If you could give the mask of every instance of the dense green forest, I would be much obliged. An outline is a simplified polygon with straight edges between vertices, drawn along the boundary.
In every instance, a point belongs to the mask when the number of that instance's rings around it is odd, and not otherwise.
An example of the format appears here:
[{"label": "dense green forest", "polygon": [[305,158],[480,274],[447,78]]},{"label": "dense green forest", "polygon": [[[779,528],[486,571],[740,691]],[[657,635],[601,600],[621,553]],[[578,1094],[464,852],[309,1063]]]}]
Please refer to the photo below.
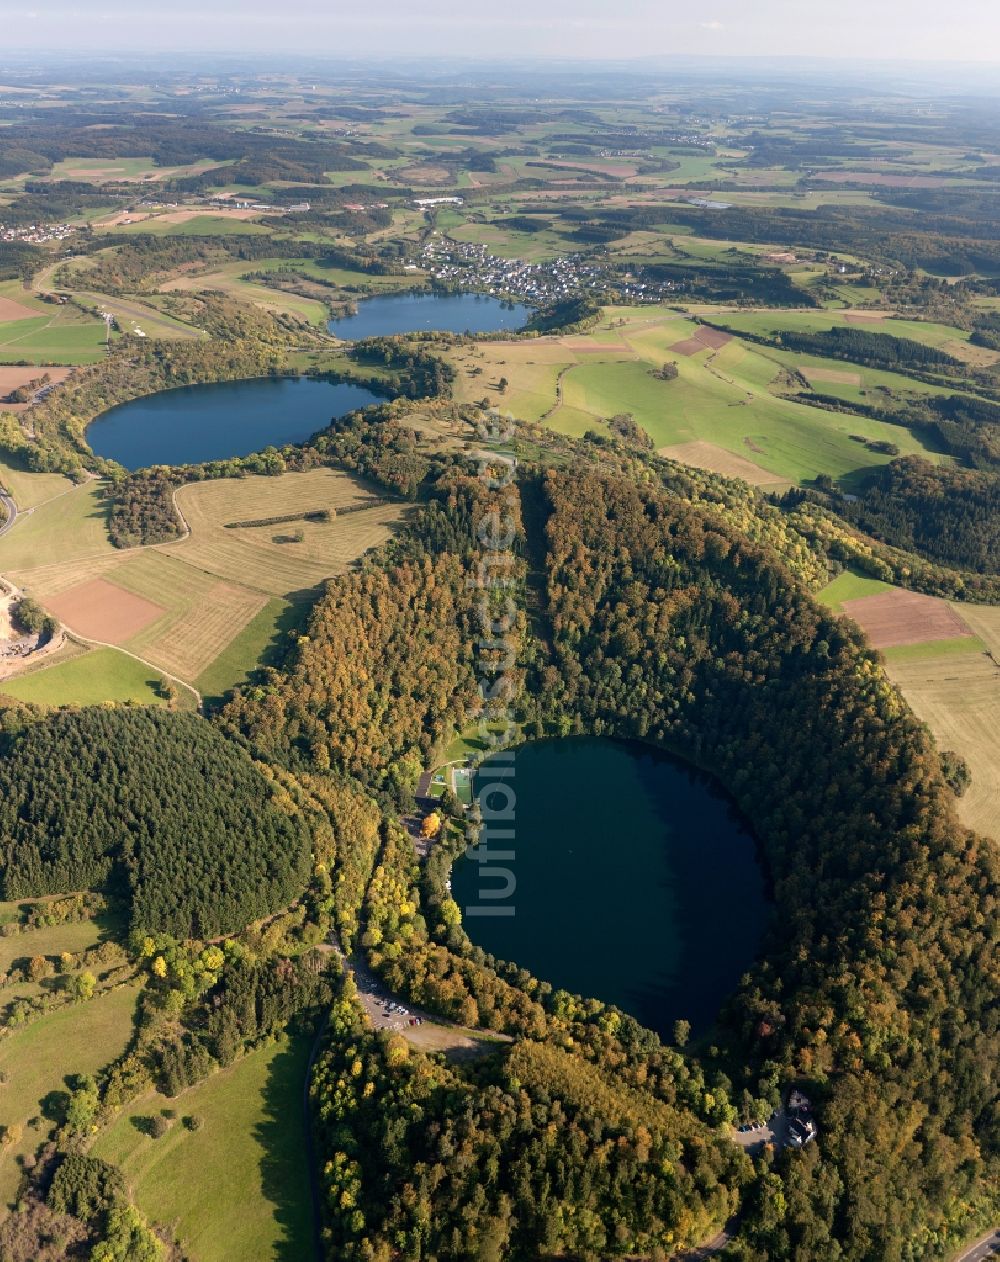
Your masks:
[{"label": "dense green forest", "polygon": [[3,839],[1,888],[5,899],[101,888],[121,894],[127,900],[131,924],[141,930],[204,938],[234,930],[285,905],[301,891],[306,881],[308,842],[301,821],[280,806],[267,782],[242,752],[198,717],[119,707],[59,713],[47,718],[9,714],[0,749],[0,833]]},{"label": "dense green forest", "polygon": [[[814,604],[767,552],[671,494],[580,466],[545,480],[547,622],[553,656],[524,648],[535,662],[521,703],[526,723],[559,721],[568,730],[625,735],[668,746],[717,771],[757,828],[778,912],[764,957],[730,1005],[722,1026],[725,1081],[773,1102],[781,1082],[804,1080],[821,1104],[825,1136],[808,1155],[783,1154],[746,1201],[743,1257],[880,1260],[927,1256],[950,1229],[954,1204],[973,1195],[996,1161],[995,1094],[988,1073],[998,1051],[988,964],[996,949],[996,858],[958,824],[937,754],[854,630]],[[333,583],[289,672],[234,700],[224,721],[263,754],[320,776],[328,763],[400,799],[388,767],[418,766],[437,729],[426,716],[457,712],[453,651],[428,608],[412,601],[413,569],[390,567]],[[392,989],[439,1011],[521,1037],[553,1037],[568,1019],[597,1069],[623,1053],[593,1046],[608,1016],[601,1005],[577,1008],[521,971],[488,959],[464,938],[440,879],[422,883],[408,838],[390,829],[364,900],[364,944]],[[602,1217],[598,1176],[589,1175],[596,1235],[577,1237],[550,1216],[521,1236],[526,1215],[447,1179],[448,1164],[397,1131],[399,1169],[441,1165],[445,1176],[414,1189],[423,1233],[444,1258],[468,1257],[469,1237],[436,1235],[455,1215],[487,1222],[500,1256],[531,1258],[566,1247],[589,1257],[628,1252],[650,1230],[665,1249],[681,1219],[661,1216],[655,1179],[640,1209],[622,1194],[618,1223]],[[338,1201],[330,1226],[342,1249],[381,1258],[395,1230],[418,1231],[413,1219],[386,1216],[396,1158],[380,1173],[367,1146],[372,1122],[363,1100],[352,1105],[356,1076],[377,1099],[402,1087],[382,1084],[375,1044],[358,1035],[345,1077],[342,1046],[328,1053],[318,1108],[337,1122],[330,1132]],[[415,531],[437,608],[459,601],[462,571],[446,562],[469,547],[470,500],[450,473]],[[533,1142],[524,1150],[509,1142],[498,1156],[498,1191],[524,1170],[523,1199],[547,1204]],[[431,1093],[421,1107],[446,1134],[453,1095]],[[501,1117],[510,1084],[487,1075]],[[390,726],[379,697],[405,698]],[[466,1111],[474,1151],[485,1126]],[[343,645],[352,646],[353,673],[343,670]],[[378,742],[369,716],[381,708]],[[687,1198],[682,1219],[698,1212]],[[557,1096],[567,1108],[565,1076]]]},{"label": "dense green forest", "polygon": [[747,1076],[770,1073],[777,1064],[818,1083],[828,1135],[821,1161],[784,1157],[777,1170],[785,1179],[781,1214],[761,1202],[748,1236],[768,1257],[895,1258],[933,1238],[943,1219],[941,1186],[961,1197],[996,1159],[995,1092],[984,1069],[997,1055],[989,961],[996,951],[996,857],[958,825],[937,757],[920,728],[851,630],[799,595],[765,557],[688,512],[623,482],[561,477],[550,481],[550,609],[559,673],[550,690],[552,702],[580,717],[585,728],[658,740],[717,770],[758,830],[780,913],[764,961],[732,1004],[727,1018]]},{"label": "dense green forest", "polygon": [[1000,573],[1000,475],[994,472],[974,472],[932,465],[916,456],[891,462],[874,474],[860,496],[849,498],[837,496],[837,512],[863,530],[899,548],[915,551],[944,563],[988,574]]}]

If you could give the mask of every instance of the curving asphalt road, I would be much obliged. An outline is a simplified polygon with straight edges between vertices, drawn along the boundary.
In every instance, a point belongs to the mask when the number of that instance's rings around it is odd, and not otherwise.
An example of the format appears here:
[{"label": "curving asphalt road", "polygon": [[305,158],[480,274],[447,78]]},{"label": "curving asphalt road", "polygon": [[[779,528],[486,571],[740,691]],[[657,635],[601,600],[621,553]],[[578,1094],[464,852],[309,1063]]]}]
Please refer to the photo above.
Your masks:
[{"label": "curving asphalt road", "polygon": [[966,1247],[965,1249],[954,1255],[952,1262],[984,1262],[995,1257],[1000,1257],[1000,1228],[997,1228]]},{"label": "curving asphalt road", "polygon": [[17,507],[11,495],[4,490],[0,489],[0,503],[6,511],[7,516],[5,521],[0,526],[0,536],[8,532],[13,526],[17,517],[18,513]]}]

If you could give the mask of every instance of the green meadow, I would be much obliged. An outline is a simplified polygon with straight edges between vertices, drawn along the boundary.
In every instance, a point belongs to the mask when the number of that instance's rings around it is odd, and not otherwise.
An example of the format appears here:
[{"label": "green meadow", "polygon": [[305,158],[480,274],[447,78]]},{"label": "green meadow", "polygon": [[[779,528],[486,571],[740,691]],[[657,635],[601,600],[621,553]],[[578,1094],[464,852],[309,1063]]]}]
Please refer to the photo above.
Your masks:
[{"label": "green meadow", "polygon": [[[311,1262],[313,1251],[309,1180],[306,1156],[303,1086],[309,1051],[308,1039],[283,1039],[252,1052],[172,1099],[153,1092],[131,1103],[97,1139],[92,1153],[119,1166],[128,1180],[138,1209],[152,1222],[171,1226],[186,1254],[200,1262],[264,1261]],[[169,1109],[175,1116],[165,1137],[151,1139],[142,1124],[147,1116]],[[189,1130],[182,1118],[194,1115],[200,1119],[199,1130]]]},{"label": "green meadow", "polygon": [[[115,648],[100,648],[32,671],[0,684],[0,692],[16,700],[49,707],[65,705],[96,705],[108,702],[133,702],[141,704],[165,706],[166,702],[159,694],[160,673]],[[189,695],[183,692],[179,700],[184,705]]]}]

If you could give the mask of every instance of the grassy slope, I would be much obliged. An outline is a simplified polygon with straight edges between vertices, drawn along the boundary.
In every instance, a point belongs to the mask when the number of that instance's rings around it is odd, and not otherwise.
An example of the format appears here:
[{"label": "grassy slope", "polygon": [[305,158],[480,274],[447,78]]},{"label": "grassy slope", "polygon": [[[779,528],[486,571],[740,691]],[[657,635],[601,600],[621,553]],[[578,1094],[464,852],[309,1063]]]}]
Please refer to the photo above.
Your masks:
[{"label": "grassy slope", "polygon": [[[74,705],[95,705],[110,701],[131,701],[149,705],[166,705],[165,700],[158,695],[159,674],[116,649],[101,648],[29,673],[0,684],[0,692],[15,699],[45,706]],[[186,704],[188,693],[180,697],[180,704]]]},{"label": "grassy slope", "polygon": [[[13,1157],[35,1149],[52,1127],[41,1104],[50,1093],[65,1091],[67,1075],[94,1074],[120,1055],[130,1040],[139,986],[128,984],[85,1003],[70,1005],[47,1015],[0,1041],[0,1069],[9,1079],[0,1092],[0,1125],[22,1124],[25,1136],[0,1162],[0,1204],[8,1204],[16,1194],[20,1174]],[[41,1119],[35,1127],[26,1125],[32,1117]]]},{"label": "grassy slope", "polygon": [[[172,1100],[153,1093],[135,1102],[97,1139],[93,1153],[122,1167],[141,1211],[152,1221],[171,1225],[193,1262],[264,1262],[268,1259],[307,1262],[312,1256],[311,1225],[302,1100],[303,1080],[308,1056],[308,1040],[299,1038],[259,1049]],[[166,1136],[154,1141],[136,1127],[133,1120],[167,1107],[179,1115]],[[204,1123],[198,1132],[187,1131],[180,1119],[195,1113]]]},{"label": "grassy slope", "polygon": [[108,508],[102,497],[102,485],[92,481],[81,485],[43,505],[29,516],[17,522],[11,532],[0,541],[0,570],[7,572],[30,569],[56,562],[111,555],[114,551],[107,534]]},{"label": "grassy slope", "polygon": [[0,460],[0,484],[12,494],[19,511],[30,509],[55,496],[72,489],[73,485],[72,481],[60,474],[33,473],[17,466],[8,459]]},{"label": "grassy slope", "polygon": [[[886,462],[890,456],[872,452],[850,435],[895,443],[902,452],[937,457],[901,427],[822,409],[780,395],[781,357],[736,340],[715,354],[705,351],[688,357],[670,349],[695,334],[698,325],[669,308],[608,308],[606,320],[584,337],[555,338],[521,343],[485,343],[453,352],[459,374],[454,393],[461,402],[475,402],[484,397],[526,419],[541,419],[554,428],[577,437],[617,412],[630,412],[660,447],[698,440],[709,441],[768,470],[780,479],[799,482],[825,472],[849,485],[862,471]],[[672,382],[661,382],[649,370],[667,361],[676,362],[680,376]],[[495,386],[502,375],[511,383],[502,395]],[[816,363],[832,368],[852,368],[827,359]],[[826,387],[821,389],[851,390],[857,387]],[[469,375],[473,368],[483,369],[479,376]]]},{"label": "grassy slope", "polygon": [[195,681],[196,686],[206,698],[216,699],[246,681],[252,671],[258,667],[281,642],[289,612],[294,608],[289,602],[279,598],[272,598],[239,633],[202,674]]},{"label": "grassy slope", "polygon": [[865,575],[859,571],[849,569],[844,571],[819,593],[817,599],[833,610],[840,611],[843,601],[873,595],[890,590],[891,585],[882,581]]}]

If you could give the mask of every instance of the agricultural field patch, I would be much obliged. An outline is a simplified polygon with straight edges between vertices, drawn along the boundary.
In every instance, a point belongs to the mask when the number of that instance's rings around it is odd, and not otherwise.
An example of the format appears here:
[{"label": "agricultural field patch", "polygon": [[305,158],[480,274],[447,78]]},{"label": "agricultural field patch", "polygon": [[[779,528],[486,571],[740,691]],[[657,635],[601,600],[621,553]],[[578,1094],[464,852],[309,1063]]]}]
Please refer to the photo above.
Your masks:
[{"label": "agricultural field patch", "polygon": [[52,362],[69,365],[97,362],[105,353],[106,329],[103,321],[87,316],[70,306],[52,308],[51,315],[32,312],[30,318],[19,319],[0,324],[0,362],[25,362],[43,367]]},{"label": "agricultural field patch", "polygon": [[799,369],[810,383],[838,384],[860,386],[862,381],[860,372],[842,371],[834,369],[821,368],[804,365]]},{"label": "agricultural field patch", "polygon": [[166,236],[251,235],[258,234],[267,235],[271,230],[263,225],[243,218],[235,218],[238,212],[210,213],[177,212],[172,215],[157,215],[148,220],[120,227],[119,231],[124,235],[149,232]]},{"label": "agricultural field patch", "polygon": [[157,166],[152,157],[97,158],[67,157],[53,167],[48,178],[53,181],[66,180],[87,181],[95,183],[118,182],[154,182],[198,174],[228,165],[228,163],[203,159],[189,164],[170,166]]},{"label": "agricultural field patch", "polygon": [[35,318],[38,314],[37,310],[9,298],[0,296],[0,325],[15,321]]},{"label": "agricultural field patch", "polygon": [[162,616],[138,630],[124,642],[130,650],[186,680],[192,680],[206,668],[266,603],[266,596],[250,587],[224,582],[157,549],[149,549],[114,570],[114,581],[159,608]]},{"label": "agricultural field patch", "polygon": [[[100,648],[76,654],[5,681],[0,686],[3,695],[24,702],[46,707],[99,705],[108,702],[133,702],[138,704],[166,706],[167,700],[160,693],[159,673],[115,648]],[[188,705],[190,695],[181,690],[178,698],[181,705]]]},{"label": "agricultural field patch", "polygon": [[[0,572],[24,571],[56,563],[61,564],[98,557],[111,558],[115,553],[107,534],[108,507],[104,497],[104,484],[92,480],[75,486],[62,479],[70,488],[38,505],[31,514],[19,518],[10,532],[0,539]],[[48,482],[49,488],[57,484]]]},{"label": "agricultural field patch", "polygon": [[85,638],[120,645],[164,614],[164,608],[102,578],[96,578],[69,588],[47,599],[47,608],[70,630]]},{"label": "agricultural field patch", "polygon": [[41,1017],[0,1041],[0,1069],[7,1079],[0,1096],[0,1125],[19,1129],[21,1137],[6,1149],[0,1168],[0,1205],[10,1205],[17,1193],[21,1174],[16,1158],[34,1150],[55,1127],[42,1104],[51,1093],[65,1092],[66,1076],[97,1073],[122,1053],[132,1037],[138,987],[128,984],[81,1003],[69,1005]]},{"label": "agricultural field patch", "polygon": [[211,662],[194,681],[196,687],[208,699],[216,700],[236,687],[246,683],[254,670],[280,656],[282,648],[289,643],[288,637],[292,629],[303,621],[304,606],[292,604],[282,598],[271,598]]},{"label": "agricultural field patch", "polygon": [[719,330],[703,326],[691,337],[683,340],[668,348],[672,353],[688,356],[696,355],[707,349],[718,350],[733,340],[731,335]]},{"label": "agricultural field patch", "polygon": [[[190,484],[178,491],[178,504],[193,532],[187,540],[165,546],[162,551],[206,572],[275,597],[314,589],[327,578],[345,571],[359,555],[389,538],[406,509],[398,503],[381,503],[339,516],[337,511],[378,498],[349,475],[330,470],[315,470],[300,474],[287,474],[272,478],[264,476]],[[331,508],[334,514],[329,521],[300,521],[230,528],[232,524]]]},{"label": "agricultural field patch", "polygon": [[947,187],[955,181],[944,176],[939,176],[912,174],[897,174],[885,172],[857,171],[834,171],[828,170],[813,176],[815,182],[820,183],[869,185],[905,189],[933,189]]},{"label": "agricultural field patch", "polygon": [[995,659],[1000,663],[1000,607],[966,603],[956,604],[952,606],[956,612],[982,642]]},{"label": "agricultural field patch", "polygon": [[[587,334],[456,348],[448,355],[459,372],[452,391],[457,402],[477,403],[484,399],[527,420],[539,420],[562,432],[578,436],[619,412],[629,412],[650,435],[657,449],[704,441],[758,466],[774,482],[799,482],[824,472],[848,485],[862,472],[891,458],[851,439],[852,434],[897,445],[902,454],[919,454],[933,461],[941,459],[909,431],[888,423],[822,409],[783,393],[802,357],[758,347],[698,324],[667,307],[606,307],[603,321]],[[866,370],[865,382],[908,383],[909,378]],[[653,374],[668,360],[675,361],[679,377],[665,382]],[[857,386],[828,384],[823,391],[860,391]],[[812,312],[812,318],[828,326],[838,317]],[[676,355],[677,342],[690,342],[691,355]],[[819,367],[839,368],[837,361],[819,360]],[[505,391],[498,389],[503,377],[509,382]]]},{"label": "agricultural field patch", "polygon": [[0,411],[21,412],[29,408],[31,400],[21,403],[4,402],[6,395],[46,376],[51,384],[58,384],[65,380],[74,370],[70,367],[62,367],[48,366],[41,368],[30,366],[14,366],[0,365]]},{"label": "agricultural field patch", "polygon": [[869,576],[857,570],[845,569],[818,594],[817,599],[835,611],[841,611],[843,601],[856,599],[893,590],[889,584],[883,581]]},{"label": "agricultural field patch", "polygon": [[874,647],[887,648],[963,638],[974,638],[971,629],[945,600],[902,589],[894,589],[886,592],[841,601],[841,609],[862,627]]},{"label": "agricultural field patch", "polygon": [[[101,941],[106,935],[103,927],[92,918],[29,929],[25,928],[20,932],[9,936],[0,936],[0,973],[6,973],[15,961],[24,957],[42,956],[54,959],[64,952],[79,953]],[[12,903],[0,904],[0,921],[19,920],[21,906],[42,906],[45,900],[24,899]]]},{"label": "agricultural field patch", "polygon": [[[355,479],[338,471],[319,469],[302,473],[188,484],[178,492],[178,501],[192,534],[177,543],[120,551],[107,538],[105,508],[98,483],[60,489],[65,479],[45,484],[55,498],[43,503],[0,540],[0,569],[81,637],[120,646],[149,663],[148,667],[124,655],[53,664],[13,681],[7,695],[52,705],[58,687],[65,687],[67,700],[156,700],[158,669],[192,683],[204,675],[214,696],[244,680],[263,652],[279,641],[287,610],[285,597],[314,592],[328,578],[345,571],[364,552],[390,538],[406,507],[385,501]],[[304,512],[331,511],[331,520],[298,520]],[[297,520],[267,523],[267,519],[292,515]],[[24,474],[27,486],[39,492],[32,475]],[[92,688],[83,677],[94,672]]]},{"label": "agricultural field patch", "polygon": [[753,485],[774,487],[784,485],[782,480],[748,459],[730,452],[713,443],[696,440],[691,442],[659,448],[658,454],[679,462],[729,477],[741,479]]},{"label": "agricultural field patch", "polygon": [[947,653],[927,658],[887,660],[886,670],[918,717],[929,726],[940,750],[954,750],[965,758],[971,771],[971,784],[957,805],[960,817],[967,826],[1000,841],[1000,669],[994,659],[982,651],[961,654]]}]

